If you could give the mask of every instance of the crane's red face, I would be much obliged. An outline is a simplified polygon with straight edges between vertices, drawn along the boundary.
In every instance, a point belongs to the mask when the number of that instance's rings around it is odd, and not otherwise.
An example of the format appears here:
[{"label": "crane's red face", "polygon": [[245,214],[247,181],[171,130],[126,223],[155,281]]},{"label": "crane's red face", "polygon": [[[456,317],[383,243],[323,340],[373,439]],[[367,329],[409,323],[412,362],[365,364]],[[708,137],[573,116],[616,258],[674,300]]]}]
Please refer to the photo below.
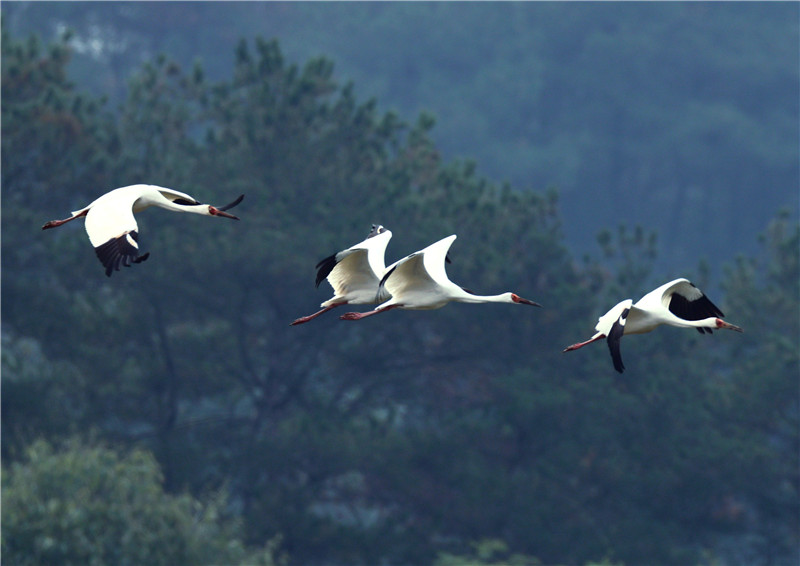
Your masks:
[{"label": "crane's red face", "polygon": [[217,208],[209,205],[209,214],[213,216],[219,216],[236,220],[239,220],[239,218],[231,214]]}]

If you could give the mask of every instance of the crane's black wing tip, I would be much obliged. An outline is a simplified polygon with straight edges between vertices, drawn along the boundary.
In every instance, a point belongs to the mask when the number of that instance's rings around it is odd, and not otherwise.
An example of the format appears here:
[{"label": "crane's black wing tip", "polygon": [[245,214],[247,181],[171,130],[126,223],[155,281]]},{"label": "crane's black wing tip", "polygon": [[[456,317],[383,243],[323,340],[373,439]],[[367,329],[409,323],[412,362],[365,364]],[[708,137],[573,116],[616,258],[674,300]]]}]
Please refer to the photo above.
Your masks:
[{"label": "crane's black wing tip", "polygon": [[607,342],[615,370],[620,373],[624,372],[625,367],[622,360],[621,351],[621,339],[624,333],[626,318],[631,308],[625,308],[622,312],[617,321],[615,321],[607,337]]},{"label": "crane's black wing tip", "polygon": [[386,280],[390,277],[393,272],[397,269],[397,265],[396,265],[384,275],[379,283],[379,288],[383,288],[385,285]]},{"label": "crane's black wing tip", "polygon": [[140,263],[146,260],[150,256],[149,252],[139,256],[138,241],[138,235],[136,231],[130,231],[118,237],[110,239],[105,243],[95,248],[96,255],[105,268],[105,273],[109,278],[114,270],[119,270],[122,265],[128,267],[133,263]]},{"label": "crane's black wing tip", "polygon": [[322,281],[326,279],[336,265],[337,263],[336,257],[337,253],[327,257],[322,260],[316,265],[317,273],[315,287],[318,288]]},{"label": "crane's black wing tip", "polygon": [[244,194],[242,194],[235,200],[227,205],[223,207],[217,207],[218,210],[225,211],[238,205],[243,199],[244,198]]},{"label": "crane's black wing tip", "polygon": [[694,300],[690,300],[678,293],[672,293],[668,307],[669,311],[680,318],[691,321],[700,320],[711,317],[725,317],[722,312],[706,295],[702,294]]}]

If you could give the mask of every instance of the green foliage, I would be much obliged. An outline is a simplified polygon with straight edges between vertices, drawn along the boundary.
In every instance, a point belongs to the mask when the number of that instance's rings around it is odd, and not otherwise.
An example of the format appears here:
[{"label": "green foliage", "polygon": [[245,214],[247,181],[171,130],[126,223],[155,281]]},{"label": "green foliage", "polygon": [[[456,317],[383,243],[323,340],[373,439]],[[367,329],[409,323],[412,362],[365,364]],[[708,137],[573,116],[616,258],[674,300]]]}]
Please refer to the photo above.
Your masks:
[{"label": "green foliage", "polygon": [[[56,205],[65,206],[70,200],[69,195],[78,183],[91,184],[104,181],[103,174],[108,165],[109,153],[117,146],[117,139],[100,119],[102,112],[102,100],[96,100],[76,91],[73,84],[66,77],[66,67],[71,55],[65,40],[45,50],[34,35],[25,42],[14,42],[3,26],[2,39],[3,60],[2,65],[3,120],[2,161],[5,211],[19,205],[27,199],[42,199],[46,196]],[[53,172],[69,167],[73,169],[72,174],[55,188],[48,187]],[[16,221],[4,212],[4,225]]]},{"label": "green foliage", "polygon": [[[433,566],[538,566],[542,564],[537,558],[515,553],[510,553],[507,545],[503,541],[495,539],[486,539],[471,544],[473,551],[469,554],[452,554],[445,552],[439,553]],[[605,559],[600,562],[588,562],[585,566],[623,566],[623,563],[616,563]]]},{"label": "green foliage", "polygon": [[747,332],[751,329],[761,337],[730,352],[732,373],[719,381],[720,392],[733,417],[729,425],[740,436],[748,435],[752,444],[749,448],[756,457],[751,464],[757,467],[750,482],[742,484],[739,492],[728,496],[728,506],[737,509],[745,508],[758,514],[759,524],[754,542],[762,555],[770,556],[776,548],[796,548],[800,540],[800,524],[797,511],[800,483],[797,472],[800,461],[800,394],[797,387],[797,373],[800,368],[800,268],[800,226],[790,219],[787,211],[783,211],[769,226],[761,239],[762,251],[756,258],[741,258],[729,271],[724,287],[732,309]]},{"label": "green foliage", "polygon": [[2,452],[4,458],[19,457],[25,447],[37,437],[44,436],[50,439],[57,439],[79,433],[86,420],[89,404],[85,389],[81,383],[82,376],[73,363],[66,361],[54,362],[46,357],[42,344],[33,338],[16,336],[13,330],[6,328],[2,336],[2,426],[4,430]]},{"label": "green foliage", "polygon": [[643,228],[638,224],[630,235],[624,225],[619,225],[615,236],[608,230],[601,231],[596,238],[604,258],[604,264],[607,274],[614,274],[618,280],[610,285],[609,292],[615,297],[632,295],[647,287],[653,264],[657,254],[657,234],[652,231],[646,234]]},{"label": "green foliage", "polygon": [[45,441],[37,441],[27,449],[24,458],[12,464],[3,474],[3,525],[2,548],[4,561],[22,566],[48,564],[72,565],[135,564],[254,564],[273,566],[272,545],[249,556],[237,535],[240,525],[225,512],[225,496],[219,495],[204,504],[187,495],[171,495],[164,492],[158,464],[147,451],[136,449],[124,455],[101,446],[85,446],[71,440],[58,451]]},{"label": "green foliage", "polygon": [[507,545],[499,540],[482,540],[473,544],[474,555],[456,555],[448,553],[440,553],[433,565],[436,566],[518,566],[537,566],[542,563],[535,558],[517,554],[509,554]]}]

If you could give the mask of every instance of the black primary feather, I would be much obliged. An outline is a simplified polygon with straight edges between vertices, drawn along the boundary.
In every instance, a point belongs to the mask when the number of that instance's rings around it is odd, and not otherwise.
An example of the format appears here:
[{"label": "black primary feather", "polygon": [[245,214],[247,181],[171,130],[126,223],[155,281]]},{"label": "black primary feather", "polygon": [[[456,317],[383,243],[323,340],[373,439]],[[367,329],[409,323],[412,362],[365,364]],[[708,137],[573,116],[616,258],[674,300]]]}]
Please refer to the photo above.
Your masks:
[{"label": "black primary feather", "polygon": [[218,210],[223,211],[227,211],[227,210],[236,206],[243,200],[244,196],[242,193],[236,200],[223,207],[217,207]]},{"label": "black primary feather", "polygon": [[115,238],[113,238],[95,249],[97,257],[106,268],[105,273],[109,278],[114,270],[119,270],[121,265],[128,267],[133,263],[139,263],[146,260],[149,256],[149,252],[143,255],[139,255],[138,247],[134,245],[128,240],[128,235],[136,243],[138,243],[138,235],[136,231],[132,231]]},{"label": "black primary feather", "polygon": [[673,293],[668,307],[671,312],[676,316],[682,319],[691,321],[700,320],[711,317],[724,317],[723,312],[704,295],[692,301],[677,293]]},{"label": "black primary feather", "polygon": [[612,359],[614,367],[619,373],[623,373],[624,369],[624,365],[622,361],[621,352],[621,340],[624,333],[624,327],[626,319],[630,309],[626,308],[621,314],[618,320],[613,325],[607,337],[607,342]]},{"label": "black primary feather", "polygon": [[396,265],[384,275],[379,284],[379,288],[383,288],[385,285],[385,283],[389,276],[396,270],[397,266]]},{"label": "black primary feather", "polygon": [[326,279],[336,265],[337,264],[336,255],[338,254],[334,254],[320,261],[316,266],[317,272],[315,288],[316,286],[318,288],[321,282]]}]

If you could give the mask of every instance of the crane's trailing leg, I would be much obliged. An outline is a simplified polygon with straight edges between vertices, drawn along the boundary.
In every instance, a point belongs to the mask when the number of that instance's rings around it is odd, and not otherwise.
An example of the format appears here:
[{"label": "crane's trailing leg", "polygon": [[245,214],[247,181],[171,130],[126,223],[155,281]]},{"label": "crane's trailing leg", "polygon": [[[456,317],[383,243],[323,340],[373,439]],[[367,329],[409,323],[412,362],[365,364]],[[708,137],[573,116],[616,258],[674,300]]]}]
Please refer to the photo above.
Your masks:
[{"label": "crane's trailing leg", "polygon": [[599,333],[586,341],[577,343],[569,346],[562,351],[564,352],[576,350],[584,346],[601,339],[606,338],[605,334]]},{"label": "crane's trailing leg", "polygon": [[343,305],[348,303],[337,303],[324,308],[317,312],[307,316],[301,317],[293,321],[290,325],[294,326],[308,322],[314,319],[328,311],[336,307]]},{"label": "crane's trailing leg", "polygon": [[398,304],[394,304],[381,309],[376,309],[371,311],[363,312],[349,312],[342,315],[340,317],[341,320],[359,320],[379,313],[388,311],[394,308],[399,307],[403,305]]},{"label": "crane's trailing leg", "polygon": [[89,212],[86,210],[81,213],[62,220],[52,220],[48,222],[42,226],[42,230],[53,228],[60,226],[68,222],[80,217],[85,216]]}]

